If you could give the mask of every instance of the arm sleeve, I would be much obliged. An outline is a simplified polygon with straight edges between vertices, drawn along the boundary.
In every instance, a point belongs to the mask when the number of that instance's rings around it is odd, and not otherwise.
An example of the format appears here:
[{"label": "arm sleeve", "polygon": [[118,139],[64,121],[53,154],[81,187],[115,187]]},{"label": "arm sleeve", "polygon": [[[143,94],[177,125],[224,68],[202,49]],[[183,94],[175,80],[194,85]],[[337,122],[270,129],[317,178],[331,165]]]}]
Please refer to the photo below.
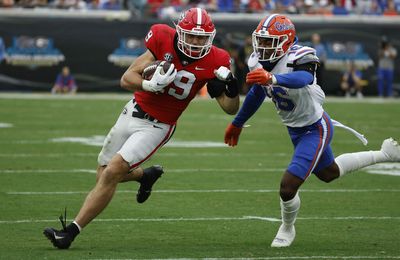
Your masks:
[{"label": "arm sleeve", "polygon": [[152,26],[151,27],[147,34],[145,38],[145,45],[148,50],[152,53],[154,57],[156,57],[155,53],[157,53],[159,45],[158,47],[158,45],[157,38],[160,36],[158,36],[161,25],[157,24],[156,24]]},{"label": "arm sleeve", "polygon": [[207,83],[207,90],[211,98],[213,98],[221,96],[224,91],[225,91],[226,85],[225,83],[216,78],[214,78]]},{"label": "arm sleeve", "polygon": [[247,120],[258,110],[267,95],[265,89],[259,85],[253,85],[252,87],[246,96],[246,97],[242,106],[239,112],[234,119],[232,123],[234,125],[237,127],[242,127]]},{"label": "arm sleeve", "polygon": [[277,84],[288,88],[293,88],[293,89],[305,87],[307,85],[313,82],[314,78],[313,74],[310,73],[306,71],[300,70],[298,71],[294,71],[290,73],[282,74],[276,74],[274,75],[277,81]]}]

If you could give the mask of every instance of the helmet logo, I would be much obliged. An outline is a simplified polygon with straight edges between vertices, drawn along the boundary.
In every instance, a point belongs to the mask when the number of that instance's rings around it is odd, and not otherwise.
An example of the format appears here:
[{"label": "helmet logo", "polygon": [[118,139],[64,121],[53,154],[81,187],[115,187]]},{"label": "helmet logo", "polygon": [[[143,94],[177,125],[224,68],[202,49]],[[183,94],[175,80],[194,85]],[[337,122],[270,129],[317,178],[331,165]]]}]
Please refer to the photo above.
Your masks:
[{"label": "helmet logo", "polygon": [[275,23],[275,29],[280,32],[288,30],[292,30],[294,29],[294,25],[293,24],[281,23],[279,21]]}]

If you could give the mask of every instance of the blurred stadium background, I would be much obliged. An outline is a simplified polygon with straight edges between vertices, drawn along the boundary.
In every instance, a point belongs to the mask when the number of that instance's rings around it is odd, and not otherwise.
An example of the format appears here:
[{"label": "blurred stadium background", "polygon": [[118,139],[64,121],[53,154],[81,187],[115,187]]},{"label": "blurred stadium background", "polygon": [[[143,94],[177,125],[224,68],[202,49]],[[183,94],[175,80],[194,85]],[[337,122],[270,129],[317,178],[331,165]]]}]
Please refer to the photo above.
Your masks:
[{"label": "blurred stadium background", "polygon": [[[377,95],[377,71],[378,52],[382,37],[387,37],[394,47],[400,50],[400,37],[398,33],[400,26],[400,18],[397,14],[400,5],[400,1],[382,0],[342,0],[336,1],[318,0],[295,0],[255,1],[251,0],[233,1],[214,0],[208,1],[95,0],[91,1],[75,0],[0,0],[0,23],[0,90],[9,91],[50,91],[57,74],[65,64],[69,66],[77,82],[80,92],[94,91],[99,92],[119,91],[119,79],[124,71],[134,59],[144,51],[143,39],[151,25],[155,23],[166,23],[172,25],[177,20],[180,11],[195,5],[204,7],[210,11],[217,27],[216,45],[226,49],[232,54],[235,74],[242,80],[246,72],[246,56],[252,51],[248,38],[258,23],[266,14],[274,12],[286,13],[295,23],[300,42],[312,45],[311,38],[314,33],[319,34],[325,51],[325,70],[320,84],[328,95],[343,95],[340,86],[341,77],[349,62],[354,61],[358,69],[362,71],[365,86],[363,91],[366,96]],[[400,64],[396,58],[394,85],[396,97],[400,87]],[[242,83],[242,94],[247,93],[247,87]]]},{"label": "blurred stadium background", "polygon": [[[271,249],[269,245],[279,225],[280,214],[278,189],[281,173],[291,158],[292,148],[285,130],[276,114],[272,103],[268,102],[249,123],[253,126],[244,131],[239,146],[233,150],[222,144],[224,128],[233,118],[222,113],[211,99],[196,99],[182,117],[172,141],[146,164],[162,164],[166,170],[150,200],[141,206],[134,202],[137,183],[121,185],[112,203],[84,232],[66,253],[53,249],[41,233],[44,226],[58,226],[58,216],[67,205],[70,220],[78,210],[85,195],[93,185],[97,154],[103,139],[131,94],[119,89],[120,76],[133,60],[143,52],[143,37],[153,23],[167,23],[172,26],[180,11],[194,5],[205,7],[211,12],[217,28],[216,45],[230,50],[237,75],[244,75],[243,64],[250,47],[246,40],[260,20],[268,13],[276,12],[285,13],[294,21],[300,41],[310,45],[312,34],[319,33],[327,52],[322,88],[330,96],[326,103],[326,109],[332,117],[364,133],[371,143],[365,148],[354,137],[340,130],[336,131],[333,146],[335,154],[379,148],[382,140],[390,136],[400,139],[399,99],[375,99],[377,92],[377,53],[383,36],[387,37],[396,49],[400,51],[400,34],[399,1],[381,0],[340,1],[316,0],[227,1],[65,0],[0,0],[0,147],[0,259],[200,259],[207,258],[242,259],[400,259],[398,244],[400,240],[400,210],[398,197],[400,190],[400,164],[385,164],[358,172],[327,186],[312,176],[303,188],[302,205],[297,226],[298,237],[292,247],[286,250]],[[366,83],[363,100],[344,99],[340,87],[341,75],[351,59],[361,71]],[[49,95],[57,74],[65,64],[70,67],[79,87],[76,96]],[[400,65],[397,57],[395,67],[395,97],[399,97]],[[243,84],[242,95],[248,90]]]}]

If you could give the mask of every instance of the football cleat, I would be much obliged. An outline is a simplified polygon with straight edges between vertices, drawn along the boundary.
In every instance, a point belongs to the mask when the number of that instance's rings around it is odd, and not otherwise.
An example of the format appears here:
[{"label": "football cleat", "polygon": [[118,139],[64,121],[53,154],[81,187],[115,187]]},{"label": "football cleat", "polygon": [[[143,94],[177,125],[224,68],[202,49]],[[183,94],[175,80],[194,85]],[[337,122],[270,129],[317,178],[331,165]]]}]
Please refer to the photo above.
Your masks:
[{"label": "football cleat", "polygon": [[138,203],[142,203],[146,201],[151,194],[152,188],[152,187],[156,181],[160,178],[164,171],[163,170],[162,166],[156,165],[153,166],[143,170],[143,175],[141,179],[139,180],[140,186],[137,193],[136,198],[136,199]]},{"label": "football cleat", "polygon": [[44,235],[51,241],[54,246],[55,247],[61,249],[68,249],[70,246],[73,240],[71,235],[65,231],[63,230],[57,230],[53,228],[46,228],[43,232]]},{"label": "football cleat", "polygon": [[63,229],[61,230],[57,230],[53,228],[46,228],[43,232],[44,235],[51,241],[54,246],[55,247],[61,249],[68,249],[74,239],[72,235],[67,232],[66,223],[66,210],[65,208],[64,220],[62,215],[58,218],[61,222]]},{"label": "football cleat", "polygon": [[271,245],[271,247],[289,247],[292,243],[294,240],[296,234],[294,225],[292,225],[289,227],[285,227],[284,223],[283,225],[282,223],[281,225],[276,236],[272,242]]},{"label": "football cleat", "polygon": [[400,147],[397,141],[392,138],[387,138],[389,139],[384,140],[382,144],[381,150],[389,160],[395,162],[400,161]]}]

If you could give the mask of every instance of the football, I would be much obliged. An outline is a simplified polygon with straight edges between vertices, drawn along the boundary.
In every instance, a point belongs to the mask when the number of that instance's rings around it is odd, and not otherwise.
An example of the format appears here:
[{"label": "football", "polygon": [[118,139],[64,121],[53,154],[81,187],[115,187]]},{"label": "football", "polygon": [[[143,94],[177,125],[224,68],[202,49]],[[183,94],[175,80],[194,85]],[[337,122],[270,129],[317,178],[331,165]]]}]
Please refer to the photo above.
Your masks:
[{"label": "football", "polygon": [[[163,60],[157,60],[147,65],[143,71],[142,76],[142,78],[146,80],[150,80],[152,77],[157,67],[162,61]],[[170,68],[171,64],[170,62],[166,61],[163,65],[163,69],[161,70],[161,74],[165,74],[168,70]]]}]

